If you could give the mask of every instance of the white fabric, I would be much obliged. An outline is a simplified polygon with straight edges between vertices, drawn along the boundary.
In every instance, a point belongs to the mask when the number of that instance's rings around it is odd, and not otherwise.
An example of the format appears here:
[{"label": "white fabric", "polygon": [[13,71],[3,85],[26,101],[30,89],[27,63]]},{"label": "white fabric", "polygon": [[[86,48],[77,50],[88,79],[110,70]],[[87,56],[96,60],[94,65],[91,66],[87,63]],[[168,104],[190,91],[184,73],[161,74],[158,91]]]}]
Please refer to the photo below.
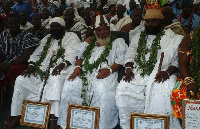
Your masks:
[{"label": "white fabric", "polygon": [[[130,129],[130,112],[144,113],[153,114],[165,114],[170,115],[170,129],[181,129],[180,124],[177,119],[173,117],[173,111],[170,104],[170,98],[171,92],[174,86],[176,81],[176,76],[171,74],[170,78],[163,83],[154,82],[155,75],[157,74],[160,61],[161,53],[164,52],[164,58],[162,64],[161,71],[167,70],[169,66],[178,66],[178,58],[177,60],[178,53],[177,48],[183,37],[184,36],[176,35],[169,29],[165,31],[165,35],[161,39],[160,43],[161,49],[158,51],[157,62],[150,76],[145,75],[144,78],[140,76],[141,71],[136,63],[134,65],[133,73],[135,74],[134,79],[130,83],[123,81],[121,81],[117,88],[116,95],[116,102],[119,109],[120,123],[122,129]],[[125,63],[130,62],[135,62],[134,60],[137,51],[138,43],[140,37],[140,33],[133,38],[131,43],[127,51],[125,59]],[[152,36],[148,36],[147,43],[147,47],[150,47],[155,36],[151,35]],[[148,59],[150,55],[148,52],[144,58]]]},{"label": "white fabric", "polygon": [[31,23],[27,22],[25,26],[22,26],[20,23],[20,29],[25,30],[27,30],[34,27],[33,26]]},{"label": "white fabric", "polygon": [[[115,16],[111,18],[110,23],[110,27],[111,31],[120,31],[123,26],[127,24],[132,22],[132,20],[129,15],[125,14],[124,13],[124,17],[121,19],[119,21],[118,20],[118,18],[116,14]],[[115,21],[113,20],[117,20],[118,22],[117,23],[116,25],[111,23],[113,22],[111,21]]]},{"label": "white fabric", "polygon": [[81,41],[85,41],[86,37],[86,32],[88,27],[87,26],[83,21],[77,21],[79,22],[75,22],[75,24],[69,29],[72,31],[77,31],[81,32]]},{"label": "white fabric", "polygon": [[49,25],[51,25],[51,23],[55,22],[60,24],[61,26],[65,27],[65,22],[62,18],[58,17],[55,17],[51,19],[50,18]]},{"label": "white fabric", "polygon": [[50,26],[49,22],[51,18],[50,16],[49,18],[44,20],[44,22],[42,19],[42,26],[48,29],[50,29]]},{"label": "white fabric", "polygon": [[[40,95],[42,89],[43,83],[38,74],[35,78],[32,74],[30,77],[31,78],[20,76],[16,79],[14,92],[13,95],[11,109],[11,116],[14,116],[21,115],[21,111],[23,100],[27,99],[39,101]],[[68,68],[66,68],[61,71],[61,75],[53,76],[50,74],[46,85],[44,89],[42,100],[42,101],[46,102],[47,101],[52,103],[51,107],[51,111],[50,113],[55,115],[55,116],[59,117],[59,105],[60,97],[62,89],[64,82],[69,75]],[[62,40],[62,46],[65,50],[64,56],[64,60],[68,60],[72,65],[75,63],[76,53],[76,49],[79,45],[80,41],[76,34],[70,32],[66,32],[65,35]],[[44,71],[46,71],[49,65],[51,54],[54,49],[57,53],[58,48],[58,44],[59,40],[52,39],[50,47],[45,59],[44,60],[41,64],[40,69]],[[31,56],[29,60],[29,62],[31,61],[35,62],[40,59],[40,55],[47,40],[47,38],[51,35],[47,35],[42,41],[41,39],[41,43]],[[59,58],[55,66],[63,62],[61,58]],[[53,68],[52,67],[50,73],[52,73]]]},{"label": "white fabric", "polygon": [[193,4],[198,4],[200,1],[200,0],[193,0]]},{"label": "white fabric", "polygon": [[[96,78],[99,69],[107,68],[115,63],[120,64],[122,64],[127,46],[124,40],[119,38],[120,39],[116,39],[113,43],[112,49],[109,54],[107,58],[108,62],[102,62],[97,69],[93,69],[93,72],[90,74],[89,72],[86,76],[89,82],[88,89],[86,97],[87,97],[87,101],[90,102],[91,100],[91,105],[89,106],[95,107],[99,107],[100,109],[100,114],[99,129],[111,129],[115,127],[117,123],[118,117],[118,113],[115,100],[116,87],[118,83],[117,79],[118,75],[117,71],[113,73],[107,77],[103,79],[98,79]],[[61,97],[61,101],[60,106],[61,115],[59,119],[58,118],[58,123],[62,128],[66,128],[67,110],[67,105],[70,104],[75,104],[82,105],[81,90],[82,92],[82,81],[81,79],[77,77],[72,81],[66,81],[64,85]],[[106,46],[99,46],[101,47],[94,46],[96,47],[92,50],[92,54],[90,59],[89,60],[90,63],[92,63],[99,58],[99,57],[104,50]],[[86,47],[81,47],[78,51],[78,53],[80,53],[84,51]],[[86,43],[82,43],[84,44],[79,46],[85,46],[89,45]]]},{"label": "white fabric", "polygon": [[129,42],[131,42],[131,41],[136,34],[141,32],[144,31],[145,27],[144,25],[144,21],[141,21],[140,25],[135,28],[136,29],[130,30],[129,35]]}]

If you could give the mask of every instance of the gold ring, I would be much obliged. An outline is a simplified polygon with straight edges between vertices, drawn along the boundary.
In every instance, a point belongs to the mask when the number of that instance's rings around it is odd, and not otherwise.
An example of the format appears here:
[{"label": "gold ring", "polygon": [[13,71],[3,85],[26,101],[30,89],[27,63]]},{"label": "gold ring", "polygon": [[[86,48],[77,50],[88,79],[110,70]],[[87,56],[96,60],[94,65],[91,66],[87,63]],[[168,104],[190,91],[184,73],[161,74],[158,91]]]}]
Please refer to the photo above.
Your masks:
[{"label": "gold ring", "polygon": [[191,89],[190,94],[191,92],[191,96],[194,96],[194,93]]}]

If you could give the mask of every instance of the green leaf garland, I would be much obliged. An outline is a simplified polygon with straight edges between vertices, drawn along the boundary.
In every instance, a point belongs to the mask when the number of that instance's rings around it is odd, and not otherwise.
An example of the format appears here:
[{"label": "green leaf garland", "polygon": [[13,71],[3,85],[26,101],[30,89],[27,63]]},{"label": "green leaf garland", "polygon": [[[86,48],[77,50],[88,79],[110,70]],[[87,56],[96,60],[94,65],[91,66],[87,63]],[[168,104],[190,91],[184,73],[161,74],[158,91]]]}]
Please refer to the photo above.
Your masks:
[{"label": "green leaf garland", "polygon": [[147,41],[145,40],[146,34],[146,30],[145,30],[141,32],[139,41],[137,50],[137,54],[135,58],[135,62],[139,65],[139,69],[143,70],[142,71],[141,75],[143,78],[145,74],[149,75],[153,72],[152,71],[154,68],[157,61],[157,53],[159,48],[160,50],[160,42],[161,38],[164,34],[164,29],[160,29],[162,30],[157,34],[155,40],[154,38],[154,43],[152,44],[152,48],[150,52],[150,56],[148,61],[145,60],[145,53],[146,55],[148,50],[149,51],[146,45]]},{"label": "green leaf garland", "polygon": [[[40,68],[41,64],[46,57],[47,53],[48,50],[51,44],[52,37],[50,37],[52,36],[48,37],[47,41],[44,47],[43,46],[43,50],[42,52],[39,60],[35,62],[35,68],[36,74],[40,76],[41,80],[45,79],[46,73],[46,71],[42,71]],[[53,59],[51,63],[51,66],[55,65],[56,61],[57,63],[58,58],[62,58],[64,61],[64,54],[65,50],[62,46],[62,37],[58,43],[59,48],[56,55]]]},{"label": "green leaf garland", "polygon": [[190,46],[191,51],[192,49],[191,57],[192,55],[192,59],[190,63],[190,71],[191,77],[193,77],[196,82],[198,87],[200,88],[200,37],[199,39],[200,33],[200,27],[195,31],[194,32],[194,33],[192,37],[192,44]]},{"label": "green leaf garland", "polygon": [[109,53],[112,48],[112,44],[115,39],[115,35],[111,35],[110,43],[108,43],[103,52],[98,59],[91,64],[89,62],[90,56],[91,58],[92,51],[95,45],[96,39],[96,37],[94,36],[89,43],[89,44],[83,54],[83,58],[84,62],[81,69],[82,70],[81,74],[82,82],[83,83],[82,86],[82,91],[81,98],[83,98],[83,100],[82,105],[86,106],[90,106],[89,105],[86,100],[86,91],[87,93],[86,89],[88,85],[88,81],[86,76],[88,72],[92,73],[93,69],[97,69],[100,63],[107,61],[106,57],[107,57]]}]

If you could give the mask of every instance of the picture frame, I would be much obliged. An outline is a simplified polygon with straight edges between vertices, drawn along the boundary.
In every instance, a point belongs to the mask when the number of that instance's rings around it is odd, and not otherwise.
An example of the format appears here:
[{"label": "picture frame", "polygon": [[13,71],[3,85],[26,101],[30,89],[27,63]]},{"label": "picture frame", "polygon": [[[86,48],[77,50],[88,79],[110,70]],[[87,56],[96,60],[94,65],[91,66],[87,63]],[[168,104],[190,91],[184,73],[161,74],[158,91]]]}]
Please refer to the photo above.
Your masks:
[{"label": "picture frame", "polygon": [[68,106],[67,123],[66,129],[73,129],[77,128],[82,129],[98,129],[99,127],[99,120],[100,112],[100,108],[96,107],[85,106],[69,104]]},{"label": "picture frame", "polygon": [[23,103],[21,116],[20,121],[20,125],[31,127],[45,129],[47,129],[49,120],[50,113],[51,103],[47,102],[43,102],[27,100],[24,100]]},{"label": "picture frame", "polygon": [[143,129],[147,128],[156,129],[169,129],[169,115],[152,114],[148,114],[136,113],[130,113],[130,129]]},{"label": "picture frame", "polygon": [[181,128],[186,129],[192,129],[199,128],[200,126],[200,100],[195,100],[183,99],[182,102],[182,125],[183,127]]}]

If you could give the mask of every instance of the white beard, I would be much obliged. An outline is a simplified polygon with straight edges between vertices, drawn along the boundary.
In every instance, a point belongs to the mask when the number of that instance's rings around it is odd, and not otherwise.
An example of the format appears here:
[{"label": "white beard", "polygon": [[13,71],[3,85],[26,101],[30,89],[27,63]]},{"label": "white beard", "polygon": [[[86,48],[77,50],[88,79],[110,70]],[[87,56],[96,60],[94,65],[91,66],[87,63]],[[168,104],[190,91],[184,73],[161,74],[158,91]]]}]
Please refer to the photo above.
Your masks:
[{"label": "white beard", "polygon": [[98,43],[102,46],[106,46],[110,41],[110,35],[109,35],[105,38],[101,38],[96,35],[96,32],[95,34],[97,42]]}]

